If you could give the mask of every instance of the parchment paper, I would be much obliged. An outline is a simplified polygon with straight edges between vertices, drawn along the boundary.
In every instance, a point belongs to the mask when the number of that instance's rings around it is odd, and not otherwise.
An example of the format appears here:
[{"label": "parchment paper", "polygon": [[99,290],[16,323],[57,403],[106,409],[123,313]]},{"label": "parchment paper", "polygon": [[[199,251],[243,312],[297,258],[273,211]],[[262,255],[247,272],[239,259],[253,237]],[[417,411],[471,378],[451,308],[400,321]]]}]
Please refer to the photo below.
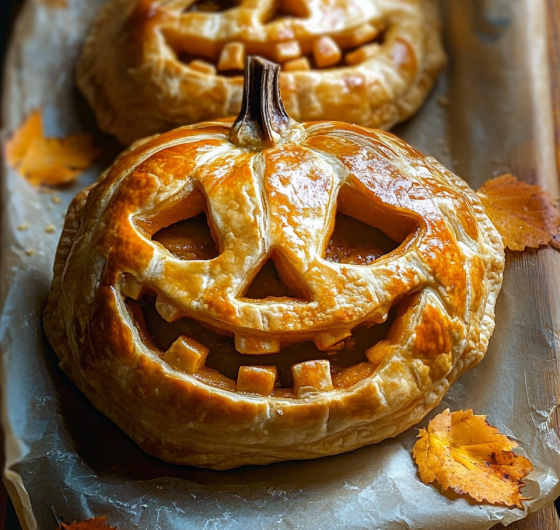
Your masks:
[{"label": "parchment paper", "polygon": [[[50,284],[53,258],[67,204],[77,191],[93,181],[120,149],[114,141],[95,132],[97,142],[104,150],[103,157],[71,187],[55,192],[63,201],[57,205],[51,193],[40,193],[4,163],[2,187],[2,221],[1,292],[3,308],[0,324],[2,416],[8,450],[5,479],[25,528],[54,528],[49,508],[52,504],[68,521],[104,514],[120,529],[286,529],[481,530],[525,516],[522,511],[469,503],[465,498],[452,498],[420,482],[410,453],[417,431],[413,429],[394,439],[341,456],[306,462],[286,463],[221,473],[167,465],[145,455],[114,425],[95,411],[57,367],[57,360],[45,340],[41,326],[41,313]],[[557,193],[546,50],[545,0],[445,0],[442,5],[450,66],[421,112],[395,132],[424,152],[435,156],[476,188],[497,174],[508,171]],[[560,442],[549,424],[560,394],[560,254],[549,249],[521,254],[508,253],[504,285],[497,308],[497,326],[485,361],[454,384],[441,405],[422,424],[444,409],[474,409],[515,439],[536,466],[527,483],[528,509],[535,512],[560,494]],[[73,86],[73,68],[86,30],[104,0],[70,0],[68,9],[55,9],[35,0],[29,0],[18,22],[7,63],[3,102],[7,138],[33,109],[42,106],[49,137],[96,130],[91,113]],[[54,233],[44,232],[50,222],[57,226]],[[29,230],[17,229],[28,222]]]}]

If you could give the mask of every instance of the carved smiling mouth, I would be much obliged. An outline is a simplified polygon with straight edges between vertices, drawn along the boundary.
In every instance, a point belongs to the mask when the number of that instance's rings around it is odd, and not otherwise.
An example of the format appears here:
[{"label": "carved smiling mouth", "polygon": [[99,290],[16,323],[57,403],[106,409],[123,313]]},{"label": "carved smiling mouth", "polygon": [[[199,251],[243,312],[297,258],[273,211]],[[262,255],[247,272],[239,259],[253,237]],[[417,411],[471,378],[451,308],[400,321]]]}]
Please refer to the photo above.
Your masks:
[{"label": "carved smiling mouth", "polygon": [[[277,2],[268,10],[261,13],[259,22],[267,38],[263,40],[262,35],[253,35],[251,31],[239,32],[239,36],[226,40],[212,40],[200,35],[190,35],[182,30],[187,24],[182,24],[177,28],[169,27],[163,28],[163,34],[170,51],[174,53],[178,61],[202,73],[237,77],[243,75],[245,56],[255,54],[280,63],[283,71],[291,72],[352,66],[360,64],[378,53],[385,40],[386,25],[376,21],[364,21],[354,27],[340,31],[324,31],[322,35],[312,34],[298,29],[311,16],[304,2]],[[198,0],[185,8],[181,17],[211,17],[240,9],[239,3],[234,0]],[[322,24],[319,19],[315,24]],[[291,24],[296,29],[294,33]]]},{"label": "carved smiling mouth", "polygon": [[300,342],[284,346],[279,353],[254,356],[242,354],[236,350],[233,337],[218,332],[193,319],[183,318],[171,323],[165,321],[159,314],[155,306],[155,295],[149,292],[139,301],[127,299],[126,304],[130,315],[145,345],[155,352],[173,368],[189,374],[206,383],[219,388],[281,398],[304,397],[307,392],[348,388],[374,373],[376,366],[367,360],[366,351],[381,340],[385,339],[395,317],[393,310],[385,323],[368,327],[363,326],[355,329],[339,350],[322,351],[311,341]]},{"label": "carved smiling mouth", "polygon": [[[283,345],[279,352],[270,354],[250,355],[238,351],[233,335],[224,330],[212,328],[194,319],[183,318],[170,322],[161,316],[156,293],[144,287],[139,296],[127,296],[126,278],[122,289],[129,314],[144,344],[173,368],[188,374],[210,385],[224,389],[280,398],[300,398],[309,393],[347,388],[372,375],[379,363],[368,358],[367,351],[386,337],[395,317],[396,309],[392,309],[386,322],[368,327],[360,326],[352,330],[352,334],[326,352],[310,340]],[[337,214],[334,231],[325,252],[325,259],[332,262],[367,265],[398,247],[399,243],[390,239],[382,232],[345,215]],[[178,222],[155,233],[151,238],[181,260],[212,259],[219,254],[204,212],[192,218]],[[276,299],[303,301],[301,291],[283,280],[272,260],[268,260],[244,291],[244,297],[254,302]]]}]

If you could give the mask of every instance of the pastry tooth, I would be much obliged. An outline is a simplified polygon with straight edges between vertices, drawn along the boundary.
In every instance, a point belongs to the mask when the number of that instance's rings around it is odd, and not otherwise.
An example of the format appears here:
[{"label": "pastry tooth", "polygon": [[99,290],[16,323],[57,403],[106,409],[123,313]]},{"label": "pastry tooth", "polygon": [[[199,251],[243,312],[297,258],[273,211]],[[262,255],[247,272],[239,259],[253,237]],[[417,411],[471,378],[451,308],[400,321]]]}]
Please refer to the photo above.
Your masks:
[{"label": "pastry tooth", "polygon": [[218,70],[224,71],[225,70],[244,70],[245,54],[245,45],[240,42],[229,42],[222,49],[218,63]]},{"label": "pastry tooth", "polygon": [[155,305],[156,309],[162,318],[168,322],[173,322],[181,317],[181,312],[179,308],[172,304],[164,298],[162,296],[158,296]]},{"label": "pastry tooth", "polygon": [[339,62],[342,56],[341,50],[337,43],[329,36],[323,36],[313,42],[313,54],[317,66],[321,68],[331,66]]},{"label": "pastry tooth", "polygon": [[343,47],[354,48],[372,40],[379,34],[379,29],[367,22],[356,28],[352,28],[352,30],[345,34],[340,35],[337,39]]},{"label": "pastry tooth", "polygon": [[356,50],[345,55],[345,60],[348,65],[355,65],[363,62],[375,56],[379,51],[382,47],[377,43],[374,43],[362,46]]},{"label": "pastry tooth", "polygon": [[311,68],[309,61],[306,57],[301,57],[296,59],[285,62],[282,66],[282,70],[290,72],[301,71],[309,71]]},{"label": "pastry tooth", "polygon": [[130,298],[137,300],[141,297],[143,289],[143,284],[140,282],[133,276],[131,274],[125,273],[122,280],[121,287],[121,291],[125,297]]},{"label": "pastry tooth", "polygon": [[333,390],[333,386],[330,366],[330,362],[326,360],[317,360],[313,361],[309,361],[293,365],[291,369],[294,382],[294,391],[297,398],[301,398],[314,395],[321,392],[327,392]]},{"label": "pastry tooth", "polygon": [[239,334],[235,334],[235,347],[238,352],[246,354],[254,354],[256,355],[261,354],[276,353],[280,351],[281,347],[281,342],[276,339],[263,339],[256,337],[252,337]]},{"label": "pastry tooth", "polygon": [[329,332],[322,332],[317,334],[314,339],[315,344],[319,350],[325,351],[335,349],[339,349],[344,346],[343,341],[352,335],[351,330],[347,329],[345,330],[337,330]]},{"label": "pastry tooth", "polygon": [[206,74],[211,75],[216,75],[216,68],[214,65],[202,60],[196,59],[191,61],[188,66],[193,70]]},{"label": "pastry tooth", "polygon": [[281,42],[277,43],[275,47],[275,59],[279,62],[283,62],[300,57],[302,53],[301,48],[299,42],[294,40],[295,41],[291,41]]},{"label": "pastry tooth", "polygon": [[273,391],[277,375],[277,371],[275,367],[259,366],[240,366],[237,382],[237,390],[241,392],[257,394],[263,396],[269,396]]},{"label": "pastry tooth", "polygon": [[386,341],[381,341],[376,344],[365,351],[366,356],[370,364],[376,369],[379,367],[389,352],[389,348]]},{"label": "pastry tooth", "polygon": [[209,350],[208,348],[189,337],[182,335],[170,347],[165,354],[164,360],[172,367],[187,374],[193,374],[197,372],[204,366]]}]

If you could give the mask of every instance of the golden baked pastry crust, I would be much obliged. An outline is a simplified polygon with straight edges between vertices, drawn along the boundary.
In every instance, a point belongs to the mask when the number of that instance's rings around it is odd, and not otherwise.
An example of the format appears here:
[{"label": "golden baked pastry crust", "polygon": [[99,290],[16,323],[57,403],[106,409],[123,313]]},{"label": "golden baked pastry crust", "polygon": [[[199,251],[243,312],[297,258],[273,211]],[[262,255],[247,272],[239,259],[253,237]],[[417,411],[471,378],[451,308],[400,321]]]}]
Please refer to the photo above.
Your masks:
[{"label": "golden baked pastry crust", "polygon": [[[439,30],[440,26],[435,0],[360,0],[328,2],[324,0],[242,0],[239,5],[221,12],[191,12],[193,0],[111,0],[102,10],[86,41],[77,72],[78,85],[95,111],[101,129],[116,136],[126,145],[139,138],[184,125],[239,114],[243,85],[242,66],[244,54],[257,54],[284,64],[281,79],[283,100],[289,115],[298,121],[339,120],[375,128],[387,129],[412,115],[425,99],[445,61]],[[216,0],[217,4],[235,4],[226,0]]]},{"label": "golden baked pastry crust", "polygon": [[[494,327],[494,306],[501,286],[504,263],[503,243],[474,192],[459,178],[392,135],[340,122],[293,123],[284,112],[273,84],[269,85],[270,63],[253,61],[261,65],[260,77],[250,74],[246,85],[262,96],[260,108],[249,95],[236,123],[211,122],[185,127],[134,144],[93,186],[79,194],[70,207],[55,260],[53,284],[44,316],[45,329],[65,371],[99,410],[111,418],[147,452],[171,462],[221,469],[293,459],[314,458],[348,451],[402,433],[435,407],[456,377],[482,360]],[[397,242],[395,249],[370,261],[337,262],[325,258],[337,212],[378,228]],[[179,256],[162,243],[161,230],[203,213],[207,215],[217,249],[216,256],[198,254],[194,244],[188,256]],[[248,286],[270,257],[295,289],[295,296],[249,296]],[[359,363],[334,366],[336,356],[345,356],[360,330],[391,325],[386,336],[366,348]],[[314,358],[291,358],[291,389],[275,385],[288,346],[313,340]],[[209,366],[216,355],[230,356],[234,348],[242,359],[237,380]],[[178,325],[192,323],[163,347],[156,337],[166,321]],[[205,330],[206,337],[230,337],[230,352],[216,352],[214,344],[184,330]],[[151,299],[162,323],[150,330],[141,308]]]}]

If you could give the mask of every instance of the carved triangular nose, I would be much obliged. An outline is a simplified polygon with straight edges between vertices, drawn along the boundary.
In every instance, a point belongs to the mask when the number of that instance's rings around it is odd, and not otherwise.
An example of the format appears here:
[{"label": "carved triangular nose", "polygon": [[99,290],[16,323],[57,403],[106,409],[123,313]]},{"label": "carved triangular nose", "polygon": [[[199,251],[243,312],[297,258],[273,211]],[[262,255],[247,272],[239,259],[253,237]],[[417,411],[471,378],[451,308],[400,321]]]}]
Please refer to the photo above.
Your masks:
[{"label": "carved triangular nose", "polygon": [[282,299],[291,299],[295,301],[310,301],[309,294],[298,275],[282,257],[277,253],[268,257],[257,270],[244,290],[242,297],[251,300]]},{"label": "carved triangular nose", "polygon": [[[253,273],[245,288],[242,292],[241,299],[251,303],[261,302],[302,303],[308,302],[312,299],[302,280],[288,262],[280,253],[276,252],[267,257]],[[267,338],[260,336],[246,335],[242,333],[235,333],[235,347],[240,353],[256,355],[275,353],[279,352],[281,348],[281,341],[278,337]]]}]

